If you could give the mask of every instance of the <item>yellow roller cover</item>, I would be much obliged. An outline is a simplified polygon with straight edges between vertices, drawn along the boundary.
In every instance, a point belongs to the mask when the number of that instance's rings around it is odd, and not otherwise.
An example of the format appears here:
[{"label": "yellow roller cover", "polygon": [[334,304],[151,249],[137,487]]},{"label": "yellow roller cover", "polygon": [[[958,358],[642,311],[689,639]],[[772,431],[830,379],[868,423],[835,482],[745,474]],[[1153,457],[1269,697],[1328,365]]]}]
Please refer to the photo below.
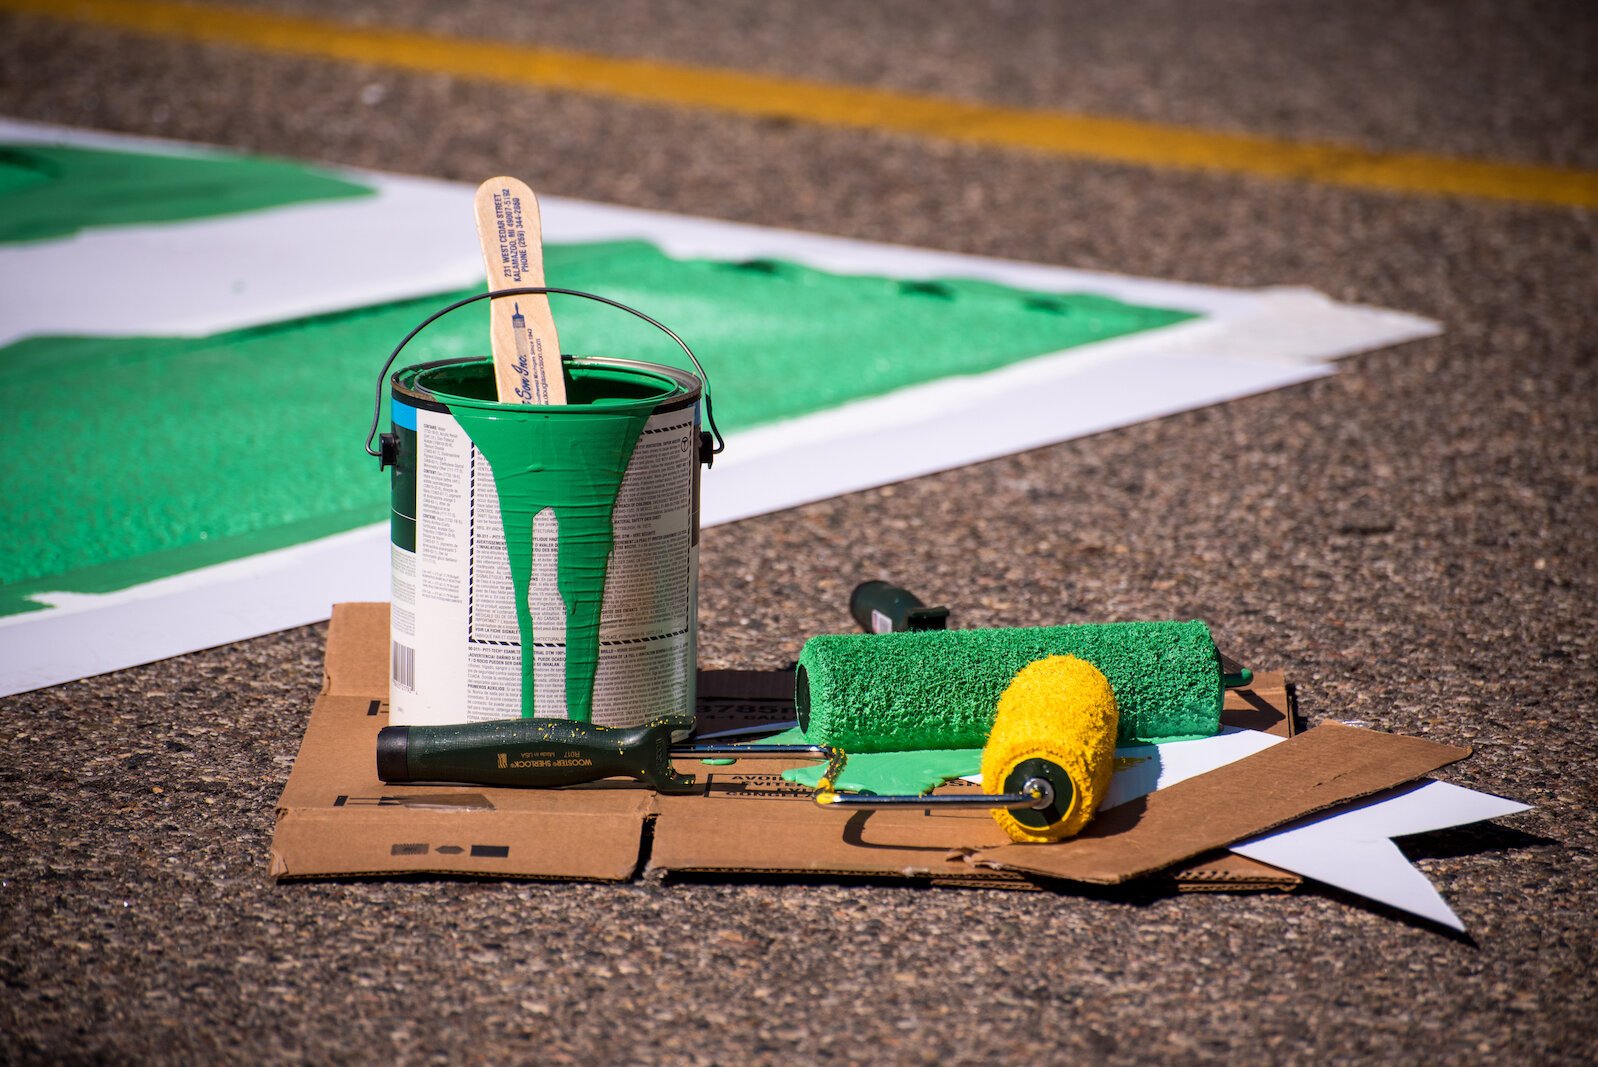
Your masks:
[{"label": "yellow roller cover", "polygon": [[1089,822],[1108,789],[1111,780],[1119,715],[1114,691],[1103,673],[1091,664],[1074,656],[1060,655],[1033,661],[1015,674],[999,699],[994,724],[983,752],[981,769],[984,790],[989,793],[1019,792],[1026,778],[1043,777],[1055,787],[1055,803],[1046,810],[994,811],[996,820],[1016,842],[1054,842],[1073,836]]}]

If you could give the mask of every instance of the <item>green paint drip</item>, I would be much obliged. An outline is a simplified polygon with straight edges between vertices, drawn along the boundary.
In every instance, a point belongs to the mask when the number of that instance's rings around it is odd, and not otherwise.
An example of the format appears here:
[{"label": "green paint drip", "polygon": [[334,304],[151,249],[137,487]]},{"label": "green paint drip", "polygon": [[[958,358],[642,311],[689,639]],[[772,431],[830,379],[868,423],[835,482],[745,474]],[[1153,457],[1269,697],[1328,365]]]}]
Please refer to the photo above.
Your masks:
[{"label": "green paint drip", "polygon": [[[948,781],[980,772],[982,748],[851,754],[834,786],[838,791],[870,793],[877,795],[916,795],[927,792]],[[783,771],[782,776],[785,780],[813,788],[817,786],[826,764],[819,763]]]},{"label": "green paint drip", "polygon": [[241,213],[303,202],[372,195],[374,189],[295,163],[264,158],[220,155],[166,155],[35,144],[0,144],[0,242],[37,241],[67,236],[92,227],[175,222]]},{"label": "green paint drip", "polygon": [[[522,717],[534,716],[534,628],[528,597],[532,578],[534,521],[541,512],[551,509],[558,524],[557,586],[565,609],[565,689],[567,718],[586,722],[592,720],[592,694],[599,656],[600,617],[609,559],[614,544],[613,517],[617,497],[635,446],[651,413],[672,391],[669,381],[651,378],[648,389],[635,384],[640,375],[598,370],[573,371],[568,405],[561,407],[505,405],[449,395],[419,375],[417,386],[433,390],[480,451],[493,471],[508,553],[521,645]],[[479,395],[493,387],[492,365],[485,361],[450,370]]]}]

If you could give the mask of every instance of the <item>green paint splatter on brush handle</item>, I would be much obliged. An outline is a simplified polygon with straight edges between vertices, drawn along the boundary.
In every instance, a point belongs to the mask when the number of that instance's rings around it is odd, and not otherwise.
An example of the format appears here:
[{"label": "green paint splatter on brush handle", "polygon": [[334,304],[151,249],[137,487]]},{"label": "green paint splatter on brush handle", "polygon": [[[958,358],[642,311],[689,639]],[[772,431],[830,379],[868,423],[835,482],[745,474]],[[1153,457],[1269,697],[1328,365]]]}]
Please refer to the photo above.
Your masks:
[{"label": "green paint splatter on brush handle", "polygon": [[[552,509],[558,524],[557,586],[565,609],[565,686],[567,718],[579,721],[592,721],[592,697],[599,656],[600,615],[610,555],[614,544],[613,517],[620,486],[643,427],[660,398],[643,401],[609,401],[553,407],[459,404],[440,397],[490,465],[498,495],[512,580],[521,646],[522,716],[534,716],[534,628],[528,598],[532,577],[534,520],[541,511]],[[572,383],[574,395],[594,397],[596,383],[576,374]]]}]

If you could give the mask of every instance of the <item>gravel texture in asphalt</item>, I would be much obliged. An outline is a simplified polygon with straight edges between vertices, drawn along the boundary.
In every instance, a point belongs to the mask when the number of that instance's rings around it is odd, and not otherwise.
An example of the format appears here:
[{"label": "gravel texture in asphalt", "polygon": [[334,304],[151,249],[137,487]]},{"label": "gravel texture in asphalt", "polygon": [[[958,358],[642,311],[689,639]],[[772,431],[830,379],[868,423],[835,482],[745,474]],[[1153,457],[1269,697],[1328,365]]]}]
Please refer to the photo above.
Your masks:
[{"label": "gravel texture in asphalt", "polygon": [[[1346,360],[1337,375],[1287,390],[706,531],[702,556],[701,665],[768,668],[792,660],[808,634],[848,631],[847,593],[859,579],[891,576],[970,627],[1202,616],[1232,655],[1289,672],[1308,723],[1337,719],[1476,747],[1445,779],[1535,804],[1528,814],[1402,843],[1472,931],[1461,939],[1324,889],[1272,896],[934,890],[901,885],[756,880],[606,885],[410,880],[273,885],[265,873],[274,809],[319,684],[325,626],[310,627],[0,701],[0,1059],[33,1062],[219,1061],[908,1062],[1390,1061],[1589,1063],[1598,1057],[1598,737],[1593,615],[1598,603],[1598,228],[1590,212],[1126,167],[561,94],[151,38],[31,17],[0,15],[0,114],[459,179],[516,172],[542,192],[915,245],[1233,286],[1291,284],[1439,319],[1443,336]],[[1286,8],[1265,4],[788,3],[517,5],[293,1],[255,6],[585,50],[1382,148],[1598,167],[1598,20],[1586,5],[1453,3]],[[528,148],[506,155],[507,124]]]}]

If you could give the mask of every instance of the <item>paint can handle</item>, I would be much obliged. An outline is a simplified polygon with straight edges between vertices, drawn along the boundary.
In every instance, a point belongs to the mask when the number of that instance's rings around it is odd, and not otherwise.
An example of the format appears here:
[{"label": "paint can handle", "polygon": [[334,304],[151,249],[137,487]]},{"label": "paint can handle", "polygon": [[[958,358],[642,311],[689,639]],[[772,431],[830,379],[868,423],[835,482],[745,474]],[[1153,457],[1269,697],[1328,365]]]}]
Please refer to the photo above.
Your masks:
[{"label": "paint can handle", "polygon": [[459,300],[433,313],[410,331],[395,347],[389,355],[378,376],[372,422],[364,443],[365,451],[386,466],[390,461],[384,452],[373,448],[380,420],[385,381],[391,368],[402,351],[421,331],[443,316],[459,308],[478,301],[506,296],[541,294],[558,294],[578,297],[602,303],[626,312],[659,329],[679,345],[691,362],[704,387],[703,392],[706,418],[710,428],[708,447],[702,455],[703,462],[710,466],[713,456],[725,451],[725,442],[715,422],[711,400],[711,386],[707,375],[694,353],[677,333],[641,311],[606,297],[583,291],[551,287],[517,287],[484,292]]}]

